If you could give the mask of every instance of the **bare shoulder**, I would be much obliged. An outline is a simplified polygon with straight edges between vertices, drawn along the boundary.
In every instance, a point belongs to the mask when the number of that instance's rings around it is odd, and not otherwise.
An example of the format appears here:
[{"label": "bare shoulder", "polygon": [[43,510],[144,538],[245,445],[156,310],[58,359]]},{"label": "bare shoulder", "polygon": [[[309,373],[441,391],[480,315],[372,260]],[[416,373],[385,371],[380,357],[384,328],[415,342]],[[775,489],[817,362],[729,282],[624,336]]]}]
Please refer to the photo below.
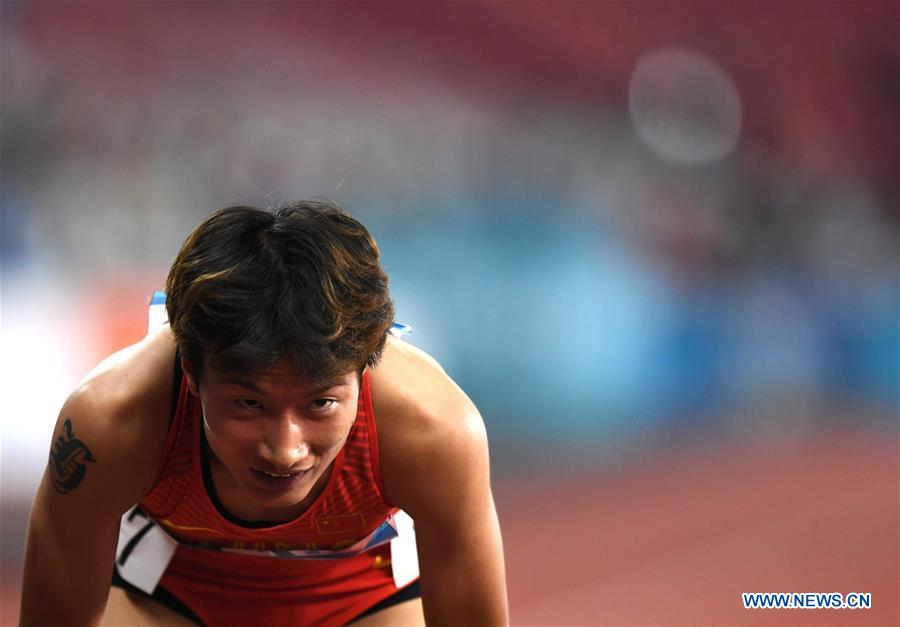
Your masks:
[{"label": "bare shoulder", "polygon": [[374,409],[377,421],[382,470],[387,496],[392,503],[413,513],[417,506],[427,507],[420,497],[435,492],[427,485],[434,481],[434,471],[445,477],[472,472],[487,464],[487,443],[483,420],[473,402],[430,355],[409,343],[390,337],[381,360],[370,376]]},{"label": "bare shoulder", "polygon": [[370,376],[373,400],[380,433],[384,431],[387,441],[396,438],[408,442],[417,443],[419,439],[443,439],[452,434],[460,435],[472,430],[483,432],[483,423],[475,405],[464,392],[432,357],[420,349],[404,341],[389,337],[381,360]]},{"label": "bare shoulder", "polygon": [[[102,494],[104,503],[117,509],[128,506],[144,495],[152,485],[168,429],[175,351],[174,339],[166,326],[136,344],[111,355],[90,372],[68,398],[59,415],[50,452],[49,476],[57,492],[64,494],[77,488],[83,482],[82,492]],[[85,470],[73,476],[72,469],[80,466],[69,458],[76,453]]]}]

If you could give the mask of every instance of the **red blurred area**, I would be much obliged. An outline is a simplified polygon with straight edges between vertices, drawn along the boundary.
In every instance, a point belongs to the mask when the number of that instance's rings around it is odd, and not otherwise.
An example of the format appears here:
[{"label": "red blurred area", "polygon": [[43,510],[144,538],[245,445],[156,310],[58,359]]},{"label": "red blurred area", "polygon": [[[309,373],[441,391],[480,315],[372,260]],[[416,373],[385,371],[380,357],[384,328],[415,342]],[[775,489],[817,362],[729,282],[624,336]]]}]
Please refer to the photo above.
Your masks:
[{"label": "red blurred area", "polygon": [[[744,105],[745,136],[755,137],[819,177],[845,173],[849,168],[866,174],[897,199],[896,138],[900,131],[897,38],[900,3],[875,0],[804,2],[622,2],[434,2],[422,3],[390,2],[265,4],[233,2],[216,4],[215,10],[202,3],[168,3],[162,12],[156,2],[33,3],[21,12],[19,29],[35,42],[45,42],[70,55],[73,46],[105,68],[98,78],[108,87],[118,81],[122,87],[105,91],[109,97],[142,99],[154,96],[152,87],[166,76],[185,71],[178,51],[191,50],[191,65],[214,74],[223,68],[242,67],[260,54],[276,58],[311,54],[335,82],[375,86],[392,94],[400,68],[427,68],[461,90],[504,101],[514,108],[522,98],[595,106],[626,108],[626,86],[637,59],[648,50],[668,46],[690,46],[713,56],[735,80]],[[261,66],[253,71],[264,82],[269,71]],[[117,51],[113,60],[106,53],[113,47]]]},{"label": "red blurred area", "polygon": [[[794,441],[770,441],[744,445],[668,449],[612,476],[581,474],[532,480],[498,488],[497,497],[503,525],[513,623],[549,625],[689,624],[693,625],[786,624],[894,625],[900,623],[898,557],[898,496],[900,492],[896,433],[887,438],[849,431],[833,431]],[[740,592],[872,592],[871,610],[744,610]]]}]

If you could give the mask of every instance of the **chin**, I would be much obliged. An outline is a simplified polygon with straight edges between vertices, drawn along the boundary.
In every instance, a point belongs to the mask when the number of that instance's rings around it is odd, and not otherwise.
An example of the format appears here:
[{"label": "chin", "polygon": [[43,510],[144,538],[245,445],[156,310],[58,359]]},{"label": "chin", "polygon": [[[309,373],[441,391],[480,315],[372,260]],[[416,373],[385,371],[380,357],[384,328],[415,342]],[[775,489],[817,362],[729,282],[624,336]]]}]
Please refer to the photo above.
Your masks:
[{"label": "chin", "polygon": [[303,479],[297,481],[298,485],[285,487],[279,486],[260,486],[257,481],[247,487],[247,492],[258,505],[269,508],[282,508],[295,506],[308,497],[311,491],[311,487]]}]

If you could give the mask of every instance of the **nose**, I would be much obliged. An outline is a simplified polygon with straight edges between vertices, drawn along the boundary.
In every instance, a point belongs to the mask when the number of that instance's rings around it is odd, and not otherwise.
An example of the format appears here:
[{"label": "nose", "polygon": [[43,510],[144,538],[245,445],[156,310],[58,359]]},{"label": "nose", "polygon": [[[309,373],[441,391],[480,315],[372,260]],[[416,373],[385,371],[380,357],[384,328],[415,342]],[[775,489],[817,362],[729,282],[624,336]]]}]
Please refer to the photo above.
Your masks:
[{"label": "nose", "polygon": [[260,442],[261,456],[265,462],[271,466],[274,471],[289,471],[302,463],[309,455],[309,447],[306,441],[301,424],[296,418],[290,415],[285,415],[274,418],[266,423]]}]

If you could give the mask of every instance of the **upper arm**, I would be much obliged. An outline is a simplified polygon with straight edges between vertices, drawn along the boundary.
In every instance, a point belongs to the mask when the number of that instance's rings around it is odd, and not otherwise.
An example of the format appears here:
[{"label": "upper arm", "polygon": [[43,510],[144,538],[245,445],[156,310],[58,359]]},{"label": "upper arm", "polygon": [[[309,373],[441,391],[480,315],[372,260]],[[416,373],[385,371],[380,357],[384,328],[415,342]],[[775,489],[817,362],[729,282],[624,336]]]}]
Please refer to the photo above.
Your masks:
[{"label": "upper arm", "polygon": [[143,411],[156,409],[151,402],[145,402],[132,382],[112,373],[94,378],[73,393],[63,406],[56,424],[48,454],[48,463],[34,500],[29,523],[23,583],[21,621],[22,625],[89,625],[99,620],[104,609],[110,583],[121,515],[147,492],[155,476],[155,464],[161,445],[158,435],[141,428]]},{"label": "upper arm", "polygon": [[22,624],[58,624],[63,620],[76,624],[90,624],[102,615],[110,580],[120,514],[127,506],[121,496],[123,475],[96,413],[98,409],[87,396],[76,392],[65,404],[57,422],[43,478],[36,495],[30,516],[23,587]]},{"label": "upper arm", "polygon": [[415,524],[425,616],[428,624],[461,624],[484,625],[507,624],[508,615],[501,534],[491,491],[487,436],[482,418],[470,400],[443,372],[420,363],[414,372],[407,372],[409,395],[382,390],[382,407],[395,414],[387,417],[376,412],[379,417],[379,441],[382,446],[382,470],[388,499],[411,515]]},{"label": "upper arm", "polygon": [[409,493],[402,499],[414,520],[422,580],[425,615],[430,624],[498,625],[508,623],[504,565],[500,529],[490,487],[487,441],[481,418],[476,414],[461,417],[458,425],[443,435],[448,441],[427,445],[421,453],[417,484],[408,487]]}]

